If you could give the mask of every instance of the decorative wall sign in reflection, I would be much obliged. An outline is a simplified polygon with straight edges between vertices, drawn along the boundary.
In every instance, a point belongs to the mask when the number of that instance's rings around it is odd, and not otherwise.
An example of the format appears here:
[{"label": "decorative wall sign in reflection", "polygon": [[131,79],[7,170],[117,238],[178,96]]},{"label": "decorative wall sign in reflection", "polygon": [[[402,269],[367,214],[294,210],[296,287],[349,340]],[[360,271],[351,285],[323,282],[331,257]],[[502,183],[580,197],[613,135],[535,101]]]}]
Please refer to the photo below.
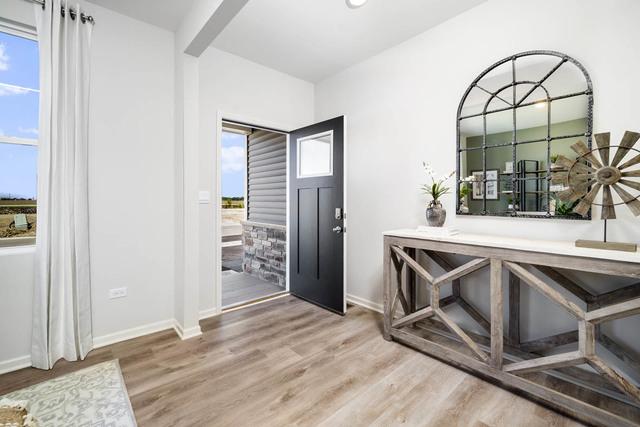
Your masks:
[{"label": "decorative wall sign in reflection", "polygon": [[[513,55],[494,64],[478,76],[464,94],[458,109],[457,131],[457,146],[458,214],[566,218],[583,219],[559,200],[556,193],[558,189],[550,187],[553,159],[561,155],[571,159],[576,159],[571,145],[582,139],[591,147],[593,95],[591,81],[585,69],[575,60],[561,53],[550,51],[531,51]],[[486,171],[486,187],[474,181],[470,196],[460,196],[460,188],[465,188],[469,176],[475,174],[483,178]]]}]

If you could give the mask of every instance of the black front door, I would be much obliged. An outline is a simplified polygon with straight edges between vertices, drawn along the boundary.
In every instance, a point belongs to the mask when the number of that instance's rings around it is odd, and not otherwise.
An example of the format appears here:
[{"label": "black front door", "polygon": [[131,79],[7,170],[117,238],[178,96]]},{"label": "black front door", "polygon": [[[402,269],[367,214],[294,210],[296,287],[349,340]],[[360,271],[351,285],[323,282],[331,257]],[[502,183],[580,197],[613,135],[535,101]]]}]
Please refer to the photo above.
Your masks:
[{"label": "black front door", "polygon": [[343,273],[344,233],[344,117],[340,117],[309,126],[292,132],[290,138],[290,292],[294,295],[343,315],[346,311]]}]

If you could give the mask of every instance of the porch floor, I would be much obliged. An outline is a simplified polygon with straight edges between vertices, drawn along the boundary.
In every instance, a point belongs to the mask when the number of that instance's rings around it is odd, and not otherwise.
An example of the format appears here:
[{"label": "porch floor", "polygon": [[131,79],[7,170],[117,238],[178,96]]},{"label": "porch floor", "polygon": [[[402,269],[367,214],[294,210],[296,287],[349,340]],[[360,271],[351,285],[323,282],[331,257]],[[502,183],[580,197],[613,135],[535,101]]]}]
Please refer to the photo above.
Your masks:
[{"label": "porch floor", "polygon": [[237,272],[232,270],[222,271],[222,306],[225,308],[263,298],[279,292],[284,292],[285,288],[279,286],[265,281],[242,272]]}]

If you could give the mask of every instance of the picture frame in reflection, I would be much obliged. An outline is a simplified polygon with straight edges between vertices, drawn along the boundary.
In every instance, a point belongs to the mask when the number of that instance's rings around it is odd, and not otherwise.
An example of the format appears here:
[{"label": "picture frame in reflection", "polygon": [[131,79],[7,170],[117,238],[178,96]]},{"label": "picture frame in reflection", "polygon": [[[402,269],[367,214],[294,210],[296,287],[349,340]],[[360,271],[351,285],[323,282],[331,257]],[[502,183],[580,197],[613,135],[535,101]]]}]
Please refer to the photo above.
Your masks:
[{"label": "picture frame in reflection", "polygon": [[484,173],[482,170],[471,171],[473,178],[472,192],[471,194],[473,200],[482,200],[484,195],[484,190],[486,187],[486,200],[499,200],[499,180],[498,182],[499,173],[498,169],[488,169],[486,172],[486,185],[483,185]]}]

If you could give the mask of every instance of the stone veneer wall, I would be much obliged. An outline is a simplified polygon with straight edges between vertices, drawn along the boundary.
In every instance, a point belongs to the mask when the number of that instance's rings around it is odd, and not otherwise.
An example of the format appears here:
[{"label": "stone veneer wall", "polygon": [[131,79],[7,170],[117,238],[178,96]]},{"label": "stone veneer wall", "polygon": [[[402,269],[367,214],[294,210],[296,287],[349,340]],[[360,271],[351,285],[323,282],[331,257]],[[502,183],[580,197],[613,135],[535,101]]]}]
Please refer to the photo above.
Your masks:
[{"label": "stone veneer wall", "polygon": [[280,286],[286,289],[286,226],[274,225],[245,221],[243,224],[243,233],[242,237],[243,245],[243,271],[250,275]]}]

